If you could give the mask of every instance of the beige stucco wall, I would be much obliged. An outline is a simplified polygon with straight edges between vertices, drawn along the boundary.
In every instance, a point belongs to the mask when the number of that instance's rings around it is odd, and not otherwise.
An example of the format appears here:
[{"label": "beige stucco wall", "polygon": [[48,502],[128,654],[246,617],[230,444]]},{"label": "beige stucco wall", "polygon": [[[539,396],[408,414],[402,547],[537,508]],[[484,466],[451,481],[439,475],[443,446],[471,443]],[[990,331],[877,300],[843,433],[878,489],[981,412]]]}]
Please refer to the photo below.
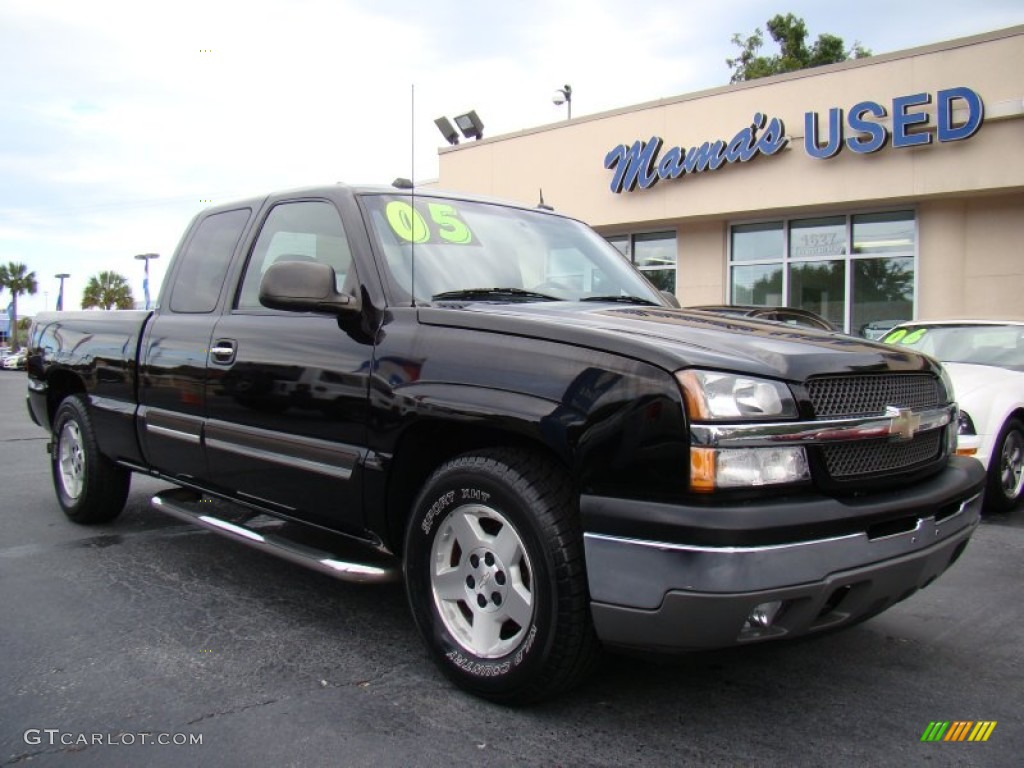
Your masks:
[{"label": "beige stucco wall", "polygon": [[[732,221],[824,211],[853,212],[899,204],[919,210],[918,316],[923,317],[986,311],[1022,312],[1018,306],[1024,274],[1021,231],[1024,209],[1024,26],[956,41],[712,90],[441,150],[439,186],[536,204],[541,188],[546,202],[599,228],[605,234],[674,228],[679,232],[679,294],[684,305],[724,301],[727,224]],[[900,149],[888,146],[869,156],[845,150],[828,161],[809,157],[803,146],[804,113],[815,110],[824,122],[830,106],[847,110],[864,99],[881,103],[891,114],[893,97],[923,92],[934,96],[928,111],[934,132],[936,92],[961,86],[977,91],[985,105],[986,119],[977,134],[967,140]],[[665,140],[662,155],[672,146],[688,148],[719,139],[727,142],[759,112],[783,119],[791,144],[777,155],[659,183],[650,189],[614,194],[609,188],[613,172],[604,168],[604,157],[613,147],[659,136]]]}]

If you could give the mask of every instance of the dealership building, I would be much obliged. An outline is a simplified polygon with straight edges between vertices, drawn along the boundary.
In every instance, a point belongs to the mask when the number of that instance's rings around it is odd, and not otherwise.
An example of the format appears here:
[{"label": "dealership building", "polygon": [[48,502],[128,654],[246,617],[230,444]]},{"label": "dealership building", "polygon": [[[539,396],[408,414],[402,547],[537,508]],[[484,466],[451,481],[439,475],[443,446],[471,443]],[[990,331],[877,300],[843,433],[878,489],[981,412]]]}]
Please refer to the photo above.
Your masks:
[{"label": "dealership building", "polygon": [[542,189],[545,203],[591,224],[662,288],[675,292],[683,306],[726,303],[793,306],[815,311],[853,334],[896,320],[967,316],[1020,315],[1024,277],[1024,25],[971,37],[707,90],[440,149],[438,187],[537,204]]}]

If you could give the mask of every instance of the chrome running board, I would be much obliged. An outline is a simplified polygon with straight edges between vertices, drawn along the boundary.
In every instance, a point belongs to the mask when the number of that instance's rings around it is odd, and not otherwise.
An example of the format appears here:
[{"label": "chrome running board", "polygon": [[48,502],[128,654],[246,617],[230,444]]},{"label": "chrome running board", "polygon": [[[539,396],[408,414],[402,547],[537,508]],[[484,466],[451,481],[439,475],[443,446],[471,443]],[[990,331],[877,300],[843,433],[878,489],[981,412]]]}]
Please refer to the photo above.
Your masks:
[{"label": "chrome running board", "polygon": [[[239,506],[202,496],[194,491],[179,488],[160,493],[150,501],[154,508],[187,522],[196,524],[261,551],[270,553],[295,563],[347,582],[368,583],[386,583],[400,580],[401,572],[398,566],[381,558],[372,550],[367,548],[367,560],[381,560],[379,564],[359,562],[341,554],[341,550],[352,548],[351,542],[342,543],[338,535],[338,546],[320,549],[319,542],[333,537],[326,532],[316,536],[318,547],[299,542],[282,534],[288,527],[301,529],[300,525],[248,512]],[[258,518],[271,523],[258,529],[250,523]],[[223,511],[230,511],[235,519],[228,519]]]}]

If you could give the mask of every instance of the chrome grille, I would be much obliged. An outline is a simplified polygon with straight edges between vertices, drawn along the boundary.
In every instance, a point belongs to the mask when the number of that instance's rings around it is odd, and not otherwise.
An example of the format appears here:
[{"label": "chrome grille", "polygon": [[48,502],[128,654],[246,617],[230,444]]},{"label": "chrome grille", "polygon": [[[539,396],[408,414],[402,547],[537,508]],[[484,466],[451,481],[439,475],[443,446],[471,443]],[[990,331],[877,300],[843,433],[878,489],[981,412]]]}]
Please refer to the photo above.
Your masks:
[{"label": "chrome grille", "polygon": [[[888,373],[875,375],[865,374],[817,377],[807,380],[808,395],[817,418],[836,418],[883,415],[888,407],[918,410],[935,409],[944,403],[945,395],[938,379],[928,374],[912,373]],[[884,438],[824,445],[818,449],[829,479],[846,483],[860,479],[888,478],[923,467],[942,458],[945,429],[938,429],[923,433],[906,442],[894,442]]]},{"label": "chrome grille", "polygon": [[941,404],[940,387],[937,379],[927,374],[885,374],[818,377],[807,380],[808,393],[816,416],[822,418],[884,414],[888,405],[902,408],[923,409],[934,408]]},{"label": "chrome grille", "polygon": [[892,473],[922,465],[939,458],[941,454],[943,430],[939,429],[923,433],[904,443],[892,443],[885,439],[879,439],[822,446],[822,452],[830,477],[840,480]]}]

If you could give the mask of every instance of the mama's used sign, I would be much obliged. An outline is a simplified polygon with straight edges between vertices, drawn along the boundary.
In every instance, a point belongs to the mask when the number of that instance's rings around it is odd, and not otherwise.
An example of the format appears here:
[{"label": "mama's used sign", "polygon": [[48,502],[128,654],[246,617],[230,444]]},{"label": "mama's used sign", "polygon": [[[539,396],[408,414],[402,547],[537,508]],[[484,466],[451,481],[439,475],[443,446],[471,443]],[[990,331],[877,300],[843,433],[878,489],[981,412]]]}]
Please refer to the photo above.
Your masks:
[{"label": "mama's used sign", "polygon": [[[925,128],[931,123],[932,115],[920,109],[932,104],[932,94],[920,93],[893,98],[891,110],[874,101],[861,101],[846,112],[837,107],[829,109],[824,127],[817,112],[807,112],[804,117],[804,150],[813,158],[826,159],[836,156],[844,147],[857,154],[873,153],[881,149],[891,140],[894,149],[912,147],[967,139],[974,135],[982,124],[984,109],[981,97],[966,86],[937,91],[934,134]],[[674,146],[663,152],[664,140],[656,135],[645,141],[637,140],[632,145],[620,144],[606,154],[603,166],[614,172],[610,187],[613,193],[651,188],[661,180],[678,179],[685,175],[713,171],[727,165],[747,162],[761,155],[771,156],[785,148],[790,142],[782,120],[757,113],[749,125],[742,128],[729,140],[720,139],[689,148]],[[953,110],[962,105],[967,115],[960,123],[954,123]],[[891,128],[878,121],[891,116]]]}]

